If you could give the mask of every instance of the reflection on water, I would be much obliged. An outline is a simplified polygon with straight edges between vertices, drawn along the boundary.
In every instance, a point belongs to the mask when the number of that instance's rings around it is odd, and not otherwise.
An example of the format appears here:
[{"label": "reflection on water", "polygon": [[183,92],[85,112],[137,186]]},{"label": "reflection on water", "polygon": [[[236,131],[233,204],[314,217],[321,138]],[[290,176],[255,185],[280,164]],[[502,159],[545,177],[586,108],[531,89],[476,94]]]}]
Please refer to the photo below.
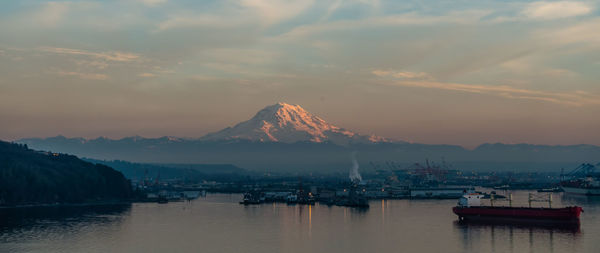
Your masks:
[{"label": "reflection on water", "polygon": [[455,228],[468,232],[470,230],[479,230],[482,228],[488,228],[504,230],[509,229],[514,229],[535,230],[539,232],[547,232],[547,231],[563,233],[568,233],[576,235],[581,233],[580,223],[557,223],[537,222],[517,223],[513,222],[509,223],[504,222],[482,221],[459,220],[455,220],[453,224],[454,224]]},{"label": "reflection on water", "polygon": [[0,221],[0,228],[3,231],[7,229],[22,228],[39,223],[54,223],[59,224],[85,220],[89,221],[104,222],[111,222],[110,217],[119,217],[125,212],[130,210],[132,204],[121,204],[117,205],[80,206],[56,206],[40,207],[18,208],[12,208],[0,209],[0,215],[2,218]]},{"label": "reflection on water", "polygon": [[513,224],[492,223],[488,222],[459,221],[455,221],[454,226],[459,233],[464,251],[478,252],[482,244],[490,247],[486,251],[495,252],[555,252],[556,248],[560,252],[564,252],[565,246],[565,241],[577,248],[580,235],[580,228],[579,224],[538,224],[533,223]]},{"label": "reflection on water", "polygon": [[564,194],[562,195],[561,196],[561,201],[564,203],[569,203],[575,205],[596,205],[594,206],[600,205],[600,196],[594,196],[578,195],[568,194]]},{"label": "reflection on water", "polygon": [[23,251],[21,241],[28,241],[41,244],[67,238],[78,238],[80,232],[91,231],[101,232],[108,228],[113,228],[118,229],[118,225],[127,214],[131,208],[130,204],[122,205],[81,206],[41,207],[0,209],[0,248],[0,252],[14,252]]},{"label": "reflection on water", "polygon": [[[2,217],[0,224],[0,252],[271,252],[329,252],[333,253],[364,252],[572,252],[596,252],[600,245],[600,240],[595,239],[600,232],[600,202],[588,199],[583,200],[557,196],[557,206],[579,204],[586,210],[580,226],[571,227],[530,224],[459,223],[450,208],[456,204],[456,200],[375,200],[370,202],[370,209],[361,209],[322,205],[307,206],[303,205],[270,204],[249,206],[238,205],[240,195],[215,194],[190,202],[180,202],[161,205],[154,203],[139,203],[127,206],[26,209],[10,209],[0,210]],[[527,198],[527,192],[516,192],[517,196]]]},{"label": "reflection on water", "polygon": [[30,227],[43,225],[43,227],[62,226],[70,226],[71,224],[91,222],[89,223],[106,223],[117,222],[122,218],[124,214],[130,210],[131,204],[120,204],[118,205],[79,206],[32,207],[28,208],[16,208],[0,209],[0,231],[2,234],[9,233],[13,230],[26,229]]}]

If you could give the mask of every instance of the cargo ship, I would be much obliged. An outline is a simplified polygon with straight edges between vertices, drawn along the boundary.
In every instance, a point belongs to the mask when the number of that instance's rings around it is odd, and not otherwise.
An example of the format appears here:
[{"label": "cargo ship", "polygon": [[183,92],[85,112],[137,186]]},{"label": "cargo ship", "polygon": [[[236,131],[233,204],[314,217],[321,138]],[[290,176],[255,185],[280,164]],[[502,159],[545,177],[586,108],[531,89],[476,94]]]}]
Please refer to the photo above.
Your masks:
[{"label": "cargo ship", "polygon": [[563,191],[568,194],[584,195],[589,196],[600,196],[600,173],[597,172],[596,169],[599,164],[595,166],[588,163],[584,163],[579,166],[572,171],[566,174],[561,174],[561,181],[560,186]]},{"label": "cargo ship", "polygon": [[580,195],[593,196],[600,196],[600,186],[593,186],[588,184],[584,182],[566,182],[562,184],[561,183],[561,187],[564,192],[570,194]]},{"label": "cargo ship", "polygon": [[[481,205],[482,194],[466,194],[460,199],[457,206],[453,208],[453,212],[458,216],[460,221],[488,221],[511,222],[539,222],[562,223],[579,223],[580,214],[584,211],[580,206],[572,206],[560,208],[544,207],[531,207],[531,202],[535,201],[530,193],[530,203],[529,207],[495,206],[485,206]],[[549,203],[551,203],[551,197],[549,197]],[[510,202],[513,197],[509,197]]]}]

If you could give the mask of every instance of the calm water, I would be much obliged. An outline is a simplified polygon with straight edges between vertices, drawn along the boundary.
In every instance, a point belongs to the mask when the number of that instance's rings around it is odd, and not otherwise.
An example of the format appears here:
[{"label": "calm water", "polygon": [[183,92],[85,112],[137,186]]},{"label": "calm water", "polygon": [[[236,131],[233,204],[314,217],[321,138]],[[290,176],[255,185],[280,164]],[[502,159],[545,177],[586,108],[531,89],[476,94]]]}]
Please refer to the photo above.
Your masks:
[{"label": "calm water", "polygon": [[[600,252],[600,200],[583,197],[575,198],[554,194],[555,206],[576,204],[585,208],[580,227],[562,228],[538,226],[516,226],[481,224],[459,224],[451,209],[457,200],[406,200],[370,201],[371,207],[367,210],[322,205],[310,206],[278,204],[268,204],[256,206],[239,206],[240,195],[214,194],[188,203],[182,202],[165,204],[143,203],[125,206],[76,208],[46,208],[1,210],[0,231],[0,252],[262,252],[493,252]],[[526,204],[527,192],[516,192],[515,202]]]}]

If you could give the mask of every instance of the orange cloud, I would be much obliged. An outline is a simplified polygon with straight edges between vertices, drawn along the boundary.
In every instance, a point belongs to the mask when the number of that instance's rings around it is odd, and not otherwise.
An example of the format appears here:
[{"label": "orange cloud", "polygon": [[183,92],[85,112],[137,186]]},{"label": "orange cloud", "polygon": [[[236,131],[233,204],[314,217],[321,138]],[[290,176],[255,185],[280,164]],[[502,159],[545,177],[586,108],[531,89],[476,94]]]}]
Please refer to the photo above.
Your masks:
[{"label": "orange cloud", "polygon": [[401,79],[427,79],[431,78],[427,73],[423,72],[415,72],[403,71],[381,70],[373,70],[371,73],[377,76],[382,77],[391,77]]},{"label": "orange cloud", "polygon": [[386,84],[408,87],[426,88],[435,89],[448,90],[472,93],[485,94],[514,99],[534,100],[547,102],[569,106],[577,106],[600,105],[600,96],[583,91],[557,92],[543,91],[517,88],[505,85],[496,86],[453,83],[448,83],[432,81],[395,81]]},{"label": "orange cloud", "polygon": [[101,53],[82,50],[76,49],[63,48],[45,47],[41,47],[37,49],[44,52],[60,54],[77,55],[89,56],[92,57],[102,59],[109,61],[126,62],[134,61],[140,58],[140,56],[136,54],[116,51],[112,52],[101,52]]},{"label": "orange cloud", "polygon": [[87,80],[107,80],[108,78],[108,76],[104,74],[93,73],[89,73],[73,72],[60,71],[55,73],[60,76],[72,76]]}]

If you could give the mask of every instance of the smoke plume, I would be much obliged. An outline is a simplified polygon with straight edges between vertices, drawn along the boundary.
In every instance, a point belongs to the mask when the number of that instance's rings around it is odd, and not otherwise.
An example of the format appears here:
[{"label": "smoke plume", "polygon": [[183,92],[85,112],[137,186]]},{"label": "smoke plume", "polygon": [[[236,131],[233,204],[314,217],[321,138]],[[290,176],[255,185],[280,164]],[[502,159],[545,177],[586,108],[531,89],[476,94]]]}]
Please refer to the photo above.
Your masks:
[{"label": "smoke plume", "polygon": [[359,169],[359,165],[356,158],[356,152],[353,152],[352,155],[352,161],[353,165],[349,173],[349,177],[351,181],[358,181],[358,182],[362,181],[362,178],[358,170]]}]

